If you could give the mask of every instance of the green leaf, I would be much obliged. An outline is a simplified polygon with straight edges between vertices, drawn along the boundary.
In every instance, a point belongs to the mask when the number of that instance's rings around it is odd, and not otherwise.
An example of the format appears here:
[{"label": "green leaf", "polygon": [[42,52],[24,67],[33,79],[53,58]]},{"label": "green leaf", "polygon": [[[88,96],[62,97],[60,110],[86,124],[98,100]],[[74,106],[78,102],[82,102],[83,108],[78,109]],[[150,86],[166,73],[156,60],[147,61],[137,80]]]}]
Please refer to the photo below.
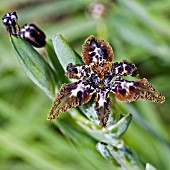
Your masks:
[{"label": "green leaf", "polygon": [[50,60],[51,63],[50,63],[52,66],[55,72],[56,83],[58,87],[59,89],[60,87],[63,83],[69,82],[69,81],[65,75],[63,67],[61,65],[55,52],[52,44],[52,40],[51,39],[47,39],[46,42],[45,48],[48,54],[48,56]]},{"label": "green leaf", "polygon": [[43,58],[31,45],[19,37],[13,36],[11,36],[11,41],[16,53],[16,55],[22,67],[32,81],[46,93],[50,98],[54,98],[55,90],[55,76],[53,71],[46,61]]},{"label": "green leaf", "polygon": [[83,63],[80,57],[75,51],[66,41],[62,36],[63,35],[57,34],[52,40],[56,55],[57,55],[60,62],[64,70],[66,71],[66,68],[69,63],[78,64],[82,64],[80,63],[84,64]]}]

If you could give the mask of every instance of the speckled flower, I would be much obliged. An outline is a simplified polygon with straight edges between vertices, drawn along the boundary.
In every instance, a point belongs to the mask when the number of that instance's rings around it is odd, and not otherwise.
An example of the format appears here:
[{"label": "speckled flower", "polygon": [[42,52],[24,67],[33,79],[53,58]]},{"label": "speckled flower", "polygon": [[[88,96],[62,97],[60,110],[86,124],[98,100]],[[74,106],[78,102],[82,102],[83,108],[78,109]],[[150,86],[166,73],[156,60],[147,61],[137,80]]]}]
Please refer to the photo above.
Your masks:
[{"label": "speckled flower", "polygon": [[2,20],[4,25],[5,25],[7,30],[10,35],[13,35],[18,36],[19,34],[20,28],[18,24],[18,17],[16,13],[17,12],[8,12],[10,13],[6,13],[3,17]]},{"label": "speckled flower", "polygon": [[67,109],[76,107],[82,105],[86,103],[91,99],[93,94],[96,93],[95,102],[95,110],[98,116],[99,121],[101,126],[106,126],[109,115],[111,104],[109,93],[114,93],[117,99],[123,102],[131,102],[140,99],[148,100],[153,102],[162,103],[165,101],[165,97],[154,89],[152,85],[145,78],[135,81],[127,81],[120,76],[125,76],[129,75],[133,76],[137,76],[138,74],[136,66],[125,60],[121,62],[112,63],[114,55],[113,51],[110,44],[99,38],[95,38],[92,34],[86,40],[82,47],[82,58],[85,65],[73,65],[72,63],[68,64],[67,69],[66,76],[72,79],[77,79],[79,80],[71,84],[63,84],[58,94],[48,115],[48,119],[51,120],[58,116],[60,111],[63,112],[67,111]]}]

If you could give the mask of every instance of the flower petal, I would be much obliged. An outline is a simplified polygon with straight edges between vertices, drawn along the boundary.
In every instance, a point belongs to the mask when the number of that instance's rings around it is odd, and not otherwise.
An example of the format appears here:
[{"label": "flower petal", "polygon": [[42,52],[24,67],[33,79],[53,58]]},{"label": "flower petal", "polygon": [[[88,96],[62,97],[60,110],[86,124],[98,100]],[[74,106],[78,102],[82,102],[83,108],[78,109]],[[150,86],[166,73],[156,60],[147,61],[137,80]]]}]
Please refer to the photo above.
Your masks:
[{"label": "flower petal", "polygon": [[94,90],[88,85],[85,84],[81,81],[76,82],[71,84],[64,84],[62,85],[60,90],[56,98],[48,115],[48,120],[51,120],[55,118],[55,116],[58,116],[60,111],[64,112],[68,110],[67,109],[76,107],[86,103],[91,99],[92,95]]},{"label": "flower petal", "polygon": [[135,65],[131,63],[126,60],[123,60],[123,61],[119,63],[117,62],[112,64],[112,71],[111,69],[112,75],[116,76],[114,75],[119,76],[125,76],[129,75],[134,76],[138,76],[138,72],[136,67]]},{"label": "flower petal", "polygon": [[105,90],[101,89],[98,92],[97,90],[97,95],[95,99],[95,109],[97,113],[99,121],[100,121],[100,125],[104,127],[106,126],[108,119],[110,111],[110,105],[111,107],[110,99],[108,94],[109,92]]},{"label": "flower petal", "polygon": [[138,99],[142,99],[151,101],[153,102],[162,103],[165,101],[165,97],[153,88],[153,87],[145,78],[135,81],[128,81],[123,79],[119,77],[111,84],[111,90],[114,92],[117,99],[124,102],[130,102],[134,101]]},{"label": "flower petal", "polygon": [[85,64],[89,65],[91,63],[103,62],[105,59],[105,61],[109,61],[111,62],[113,58],[114,54],[112,48],[109,44],[110,43],[106,42],[103,40],[99,38],[96,38],[92,35],[88,37],[82,47],[82,58]]},{"label": "flower petal", "polygon": [[70,65],[69,63],[67,67],[66,70],[67,68],[66,76],[70,78],[78,79],[89,75],[87,74],[90,73],[90,69],[88,65],[73,65],[71,62]]}]

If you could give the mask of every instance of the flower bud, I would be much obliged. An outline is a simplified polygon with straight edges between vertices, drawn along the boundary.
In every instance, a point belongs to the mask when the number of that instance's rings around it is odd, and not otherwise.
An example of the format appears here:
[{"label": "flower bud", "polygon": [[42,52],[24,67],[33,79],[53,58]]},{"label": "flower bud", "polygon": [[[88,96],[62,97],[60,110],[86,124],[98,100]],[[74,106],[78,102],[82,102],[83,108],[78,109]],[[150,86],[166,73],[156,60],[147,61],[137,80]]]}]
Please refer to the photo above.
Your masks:
[{"label": "flower bud", "polygon": [[20,33],[21,38],[30,43],[32,46],[40,48],[41,47],[45,46],[46,42],[45,38],[46,40],[46,36],[45,35],[36,25],[32,24],[26,24],[21,28]]},{"label": "flower bud", "polygon": [[2,19],[3,23],[6,27],[9,34],[12,35],[19,35],[20,28],[17,22],[18,18],[16,12],[8,12],[10,13],[6,13]]}]

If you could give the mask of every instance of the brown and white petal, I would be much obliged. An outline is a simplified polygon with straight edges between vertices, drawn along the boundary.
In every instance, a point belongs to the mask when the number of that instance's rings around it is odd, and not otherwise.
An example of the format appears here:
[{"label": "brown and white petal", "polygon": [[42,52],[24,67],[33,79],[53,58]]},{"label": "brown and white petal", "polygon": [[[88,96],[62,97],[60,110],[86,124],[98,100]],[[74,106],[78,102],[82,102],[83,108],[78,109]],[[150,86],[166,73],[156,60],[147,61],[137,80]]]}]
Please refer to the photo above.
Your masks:
[{"label": "brown and white petal", "polygon": [[66,75],[68,78],[80,79],[80,78],[88,76],[88,72],[90,75],[90,67],[87,65],[74,65],[72,63],[68,64],[68,65],[66,69],[67,70]]},{"label": "brown and white petal", "polygon": [[107,61],[111,62],[113,58],[114,54],[112,48],[109,44],[109,43],[99,38],[96,38],[92,35],[90,35],[85,41],[85,42],[82,47],[82,58],[85,64],[89,65],[91,63],[100,63],[104,61],[104,60]]},{"label": "brown and white petal", "polygon": [[48,115],[48,120],[51,120],[55,118],[55,116],[58,116],[60,111],[63,112],[67,111],[67,109],[76,107],[82,105],[86,103],[90,100],[92,96],[94,91],[90,86],[91,85],[86,85],[81,81],[76,82],[71,84],[64,84],[62,85],[60,90],[54,102],[53,103],[52,107]]},{"label": "brown and white petal", "polygon": [[114,92],[117,99],[123,102],[131,102],[140,99],[148,100],[153,102],[162,103],[165,101],[165,98],[162,94],[155,90],[153,86],[148,82],[146,78],[141,79],[136,81],[128,81],[123,79],[119,77],[111,84],[111,88],[112,92]]},{"label": "brown and white petal", "polygon": [[110,99],[108,94],[109,92],[102,89],[100,89],[97,93],[97,95],[95,99],[95,109],[98,116],[99,122],[100,120],[100,125],[103,127],[105,127],[107,123],[110,111],[110,105],[111,107]]},{"label": "brown and white petal", "polygon": [[112,67],[111,71],[113,76],[125,76],[129,75],[134,76],[138,76],[138,72],[136,67],[135,65],[131,63],[126,60],[123,60],[123,61],[119,63],[117,62],[113,63],[112,66]]}]

